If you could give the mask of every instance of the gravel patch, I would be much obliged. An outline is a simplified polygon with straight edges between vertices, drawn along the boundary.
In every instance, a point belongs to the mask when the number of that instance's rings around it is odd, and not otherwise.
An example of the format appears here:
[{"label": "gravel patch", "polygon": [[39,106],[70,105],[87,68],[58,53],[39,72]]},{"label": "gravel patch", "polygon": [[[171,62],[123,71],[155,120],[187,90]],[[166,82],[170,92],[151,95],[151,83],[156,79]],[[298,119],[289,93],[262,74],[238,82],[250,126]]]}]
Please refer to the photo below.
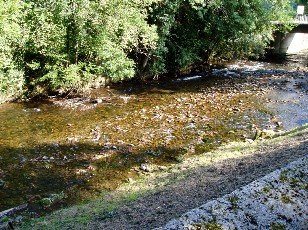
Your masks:
[{"label": "gravel patch", "polygon": [[211,225],[216,227],[216,229],[298,229],[308,229],[308,195],[307,191],[308,187],[308,156],[291,163],[286,167],[275,171],[235,191],[220,198],[212,200],[203,205],[184,214],[178,219],[174,219],[164,226],[156,229],[158,230],[205,229]]}]

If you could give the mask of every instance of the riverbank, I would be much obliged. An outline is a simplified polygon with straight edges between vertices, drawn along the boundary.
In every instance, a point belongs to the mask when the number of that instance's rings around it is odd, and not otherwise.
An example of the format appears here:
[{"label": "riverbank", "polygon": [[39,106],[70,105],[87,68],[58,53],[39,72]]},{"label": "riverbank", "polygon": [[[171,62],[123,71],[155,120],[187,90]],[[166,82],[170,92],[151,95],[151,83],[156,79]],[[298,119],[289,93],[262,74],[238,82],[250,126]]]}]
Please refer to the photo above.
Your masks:
[{"label": "riverbank", "polygon": [[[1,105],[0,150],[0,220],[1,213],[22,208],[21,212],[14,212],[11,220],[19,222],[31,217],[43,217],[56,210],[88,202],[96,198],[104,200],[99,207],[82,215],[74,215],[69,222],[88,225],[96,216],[101,224],[115,213],[109,213],[121,204],[139,199],[150,190],[154,193],[169,183],[158,182],[150,188],[141,184],[141,193],[124,191],[119,198],[117,189],[122,189],[124,184],[134,185],[139,179],[156,172],[169,173],[165,175],[175,181],[174,170],[169,168],[170,164],[178,167],[179,163],[192,157],[202,155],[230,142],[240,140],[250,142],[257,136],[264,137],[280,130],[288,130],[302,125],[308,122],[308,81],[307,68],[295,67],[284,69],[270,63],[244,62],[236,62],[223,69],[218,69],[192,76],[185,76],[171,81],[161,81],[157,80],[141,85],[124,84],[119,87],[98,90],[81,98],[62,98],[51,97],[46,101],[37,101],[25,103],[10,103]],[[167,201],[154,209],[162,216],[168,213],[184,212],[199,205],[189,195],[193,188],[193,195],[203,184],[195,186],[196,181],[187,186],[186,194],[177,196],[178,204]],[[209,169],[211,179],[218,175],[220,179],[231,173],[237,174],[243,163],[224,170],[214,167]],[[139,202],[133,208],[154,217],[153,204],[158,199],[154,198],[152,202],[144,202],[145,207],[141,207]],[[243,173],[250,174],[249,167],[254,168],[257,162],[247,163],[247,167]],[[162,192],[162,196],[175,196],[171,187],[168,193]],[[190,165],[183,167],[180,171],[193,171]],[[162,220],[159,226],[164,224],[170,219],[158,218]],[[213,183],[214,188],[210,189],[216,196],[217,189]],[[130,217],[143,220],[134,213]],[[240,180],[249,183],[244,176]],[[229,191],[233,191],[237,186],[232,186]],[[118,220],[111,220],[111,226]],[[170,212],[168,205],[175,210]],[[155,179],[161,176],[154,174]],[[182,189],[174,188],[177,192]],[[185,197],[189,197],[186,204]]]},{"label": "riverbank", "polygon": [[217,150],[209,152],[183,160],[183,162],[166,166],[154,167],[143,176],[136,180],[131,180],[113,192],[102,194],[100,198],[85,204],[58,211],[48,216],[34,219],[20,228],[25,229],[123,229],[149,229],[162,226],[172,219],[178,217],[193,208],[200,206],[210,200],[227,194],[277,169],[284,167],[289,163],[303,157],[307,156],[308,142],[308,124],[299,128],[279,134],[271,139],[251,142],[231,143],[221,147]]}]

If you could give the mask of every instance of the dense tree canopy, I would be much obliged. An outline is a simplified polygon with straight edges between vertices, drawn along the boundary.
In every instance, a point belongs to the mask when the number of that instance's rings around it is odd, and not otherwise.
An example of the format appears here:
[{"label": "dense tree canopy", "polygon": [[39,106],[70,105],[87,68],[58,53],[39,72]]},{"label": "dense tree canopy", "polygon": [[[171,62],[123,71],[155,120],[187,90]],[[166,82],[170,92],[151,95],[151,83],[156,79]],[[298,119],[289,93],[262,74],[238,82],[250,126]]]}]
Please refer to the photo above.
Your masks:
[{"label": "dense tree canopy", "polygon": [[271,39],[276,26],[270,21],[279,21],[286,24],[291,18],[291,8],[287,0],[144,0],[0,0],[0,94],[4,97],[18,96],[22,91],[34,94],[39,94],[51,92],[63,92],[83,90],[94,85],[101,86],[105,78],[114,81],[118,81],[135,77],[143,78],[169,72],[173,73],[187,70],[195,66],[214,60],[244,57],[256,57],[263,54],[265,48]]},{"label": "dense tree canopy", "polygon": [[22,70],[18,65],[19,60],[18,53],[23,46],[25,40],[23,36],[24,32],[20,21],[22,21],[22,12],[23,4],[19,0],[3,1],[1,0],[0,3],[0,102],[5,99],[14,97],[15,94],[19,94],[22,90],[24,82],[24,76]]},{"label": "dense tree canopy", "polygon": [[165,46],[159,50],[165,51],[164,58],[154,65],[164,66],[167,71],[174,71],[212,60],[223,59],[227,59],[235,57],[240,58],[245,56],[256,57],[261,56],[272,38],[273,32],[276,28],[271,21],[280,21],[286,25],[291,18],[290,11],[290,7],[287,0],[278,1],[254,0],[217,0],[211,1],[193,0],[185,1],[187,0],[167,1],[159,2],[153,15],[155,24],[158,25],[159,32],[159,36],[161,40],[160,45]]}]

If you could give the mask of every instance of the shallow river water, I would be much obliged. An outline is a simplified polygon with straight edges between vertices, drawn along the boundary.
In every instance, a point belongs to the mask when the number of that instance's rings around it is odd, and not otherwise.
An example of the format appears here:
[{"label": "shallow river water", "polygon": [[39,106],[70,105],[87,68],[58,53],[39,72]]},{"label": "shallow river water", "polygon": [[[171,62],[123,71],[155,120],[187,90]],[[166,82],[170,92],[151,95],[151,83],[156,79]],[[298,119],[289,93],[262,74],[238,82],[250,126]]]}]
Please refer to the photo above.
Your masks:
[{"label": "shallow river water", "polygon": [[96,90],[81,97],[59,99],[51,97],[45,100],[19,103],[8,103],[0,105],[0,212],[25,203],[30,216],[37,216],[61,207],[78,203],[95,196],[106,190],[113,190],[119,185],[148,172],[153,165],[163,165],[178,162],[189,156],[202,153],[218,147],[225,143],[236,140],[254,140],[256,130],[272,130],[276,131],[293,128],[308,122],[308,78],[306,56],[290,56],[287,62],[278,63],[256,62],[241,62],[227,63],[225,68],[212,70],[194,75],[166,81],[154,80],[139,85],[127,83]]}]

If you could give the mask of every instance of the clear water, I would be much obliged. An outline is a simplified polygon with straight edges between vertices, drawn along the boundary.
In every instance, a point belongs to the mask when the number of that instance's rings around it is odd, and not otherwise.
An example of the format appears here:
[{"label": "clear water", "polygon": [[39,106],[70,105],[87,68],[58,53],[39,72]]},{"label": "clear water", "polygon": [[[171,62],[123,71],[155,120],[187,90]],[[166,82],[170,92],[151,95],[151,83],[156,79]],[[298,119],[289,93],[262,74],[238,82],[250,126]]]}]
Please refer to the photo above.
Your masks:
[{"label": "clear water", "polygon": [[[272,71],[284,68],[295,76],[299,68],[305,68],[305,64],[291,62],[284,63],[246,62],[226,63],[226,70],[216,72],[220,75],[212,76],[213,72],[190,78],[186,76],[183,80],[171,81],[150,81],[138,86],[127,83],[109,88],[96,90],[80,98],[62,99],[51,98],[41,101],[22,103],[9,103],[0,105],[0,211],[22,204],[27,203],[30,211],[41,214],[94,197],[105,190],[113,190],[120,184],[143,173],[139,168],[142,163],[161,165],[173,163],[194,154],[200,154],[230,141],[253,138],[256,128],[288,129],[308,122],[307,77],[301,70],[302,77],[291,78],[284,84],[285,76],[280,76],[264,91],[261,75],[276,74]],[[51,206],[43,203],[44,198],[54,197],[56,193],[59,198]],[[282,123],[277,126],[277,119]],[[277,81],[281,81],[276,88]]]}]

